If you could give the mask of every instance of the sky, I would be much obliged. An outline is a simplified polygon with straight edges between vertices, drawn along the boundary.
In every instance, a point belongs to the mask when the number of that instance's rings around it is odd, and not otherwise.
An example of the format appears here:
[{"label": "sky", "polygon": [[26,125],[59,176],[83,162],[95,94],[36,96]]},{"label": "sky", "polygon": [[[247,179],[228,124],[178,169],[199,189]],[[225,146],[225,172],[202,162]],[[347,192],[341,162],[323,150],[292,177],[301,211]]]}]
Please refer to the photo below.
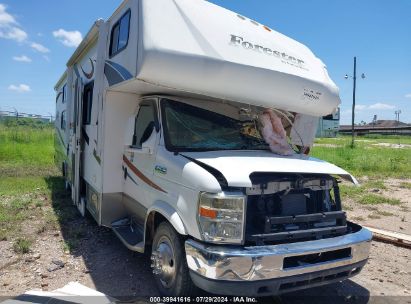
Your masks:
[{"label": "sky", "polygon": [[[353,84],[351,78],[345,79],[343,75],[353,76],[353,56],[357,57],[357,74],[356,122],[370,122],[376,114],[378,119],[395,119],[395,111],[401,110],[400,120],[411,124],[411,1],[407,0],[390,1],[386,0],[290,0],[286,1],[248,0],[210,0],[214,3],[253,19],[306,45],[327,65],[330,76],[340,89],[341,103],[341,124],[347,124],[351,122],[352,90]],[[121,2],[120,0],[101,1],[93,0],[38,0],[34,1],[14,0],[0,0],[0,111],[15,111],[45,115],[55,114],[55,97],[54,86],[64,71],[66,62],[96,19],[101,18],[107,19]],[[365,72],[365,80],[358,76]]]}]

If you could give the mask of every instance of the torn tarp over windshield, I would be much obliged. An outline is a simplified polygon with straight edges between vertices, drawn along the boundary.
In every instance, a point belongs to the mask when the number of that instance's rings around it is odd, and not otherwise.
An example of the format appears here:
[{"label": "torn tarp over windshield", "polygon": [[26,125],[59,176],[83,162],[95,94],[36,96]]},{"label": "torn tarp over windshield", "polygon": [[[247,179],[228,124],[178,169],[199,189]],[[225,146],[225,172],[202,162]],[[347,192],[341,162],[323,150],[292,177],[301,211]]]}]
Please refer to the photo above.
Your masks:
[{"label": "torn tarp over windshield", "polygon": [[[281,155],[291,155],[297,152],[308,154],[314,140],[318,124],[318,117],[300,114],[293,114],[271,109],[265,109],[259,116],[259,121],[261,125],[260,129],[265,142],[269,145],[271,152]],[[288,126],[286,131],[285,125]],[[295,147],[294,151],[291,146]]]}]

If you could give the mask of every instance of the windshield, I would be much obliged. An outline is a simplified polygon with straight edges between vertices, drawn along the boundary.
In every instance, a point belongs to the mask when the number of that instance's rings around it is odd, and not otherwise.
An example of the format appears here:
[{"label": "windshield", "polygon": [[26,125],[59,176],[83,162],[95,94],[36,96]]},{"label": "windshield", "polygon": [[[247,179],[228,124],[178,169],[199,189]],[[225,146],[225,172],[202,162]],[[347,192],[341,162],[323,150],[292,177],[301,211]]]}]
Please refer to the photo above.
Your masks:
[{"label": "windshield", "polygon": [[256,122],[252,121],[241,121],[210,111],[179,102],[166,99],[162,101],[162,107],[163,127],[167,149],[171,151],[199,151],[222,150],[265,150],[269,147],[264,141],[256,128]]}]

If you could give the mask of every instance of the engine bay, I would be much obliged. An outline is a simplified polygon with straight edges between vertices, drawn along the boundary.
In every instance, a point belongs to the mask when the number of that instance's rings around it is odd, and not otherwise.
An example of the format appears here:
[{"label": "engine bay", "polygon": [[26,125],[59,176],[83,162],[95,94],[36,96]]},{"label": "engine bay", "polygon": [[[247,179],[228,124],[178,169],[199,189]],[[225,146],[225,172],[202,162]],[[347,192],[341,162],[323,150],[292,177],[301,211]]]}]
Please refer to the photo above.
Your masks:
[{"label": "engine bay", "polygon": [[345,213],[342,209],[338,184],[338,180],[332,176],[328,175],[286,174],[260,173],[252,173],[250,177],[254,186],[246,189],[247,199],[246,230],[246,243],[252,245],[276,244],[319,239],[344,235],[356,228],[354,224],[347,222]]}]

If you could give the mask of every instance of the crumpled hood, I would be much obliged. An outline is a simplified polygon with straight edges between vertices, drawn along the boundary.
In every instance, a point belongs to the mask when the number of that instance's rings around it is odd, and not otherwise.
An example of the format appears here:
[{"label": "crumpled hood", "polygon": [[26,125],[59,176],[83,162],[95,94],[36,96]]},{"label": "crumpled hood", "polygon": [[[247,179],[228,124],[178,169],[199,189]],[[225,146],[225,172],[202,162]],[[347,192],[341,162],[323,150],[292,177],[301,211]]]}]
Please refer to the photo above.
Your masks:
[{"label": "crumpled hood", "polygon": [[183,152],[182,155],[193,159],[217,170],[226,178],[229,187],[252,187],[252,183],[250,179],[250,174],[254,172],[303,173],[337,175],[358,185],[358,181],[350,174],[346,171],[330,163],[304,155],[282,156],[274,154],[268,151],[210,151],[208,152]]}]

